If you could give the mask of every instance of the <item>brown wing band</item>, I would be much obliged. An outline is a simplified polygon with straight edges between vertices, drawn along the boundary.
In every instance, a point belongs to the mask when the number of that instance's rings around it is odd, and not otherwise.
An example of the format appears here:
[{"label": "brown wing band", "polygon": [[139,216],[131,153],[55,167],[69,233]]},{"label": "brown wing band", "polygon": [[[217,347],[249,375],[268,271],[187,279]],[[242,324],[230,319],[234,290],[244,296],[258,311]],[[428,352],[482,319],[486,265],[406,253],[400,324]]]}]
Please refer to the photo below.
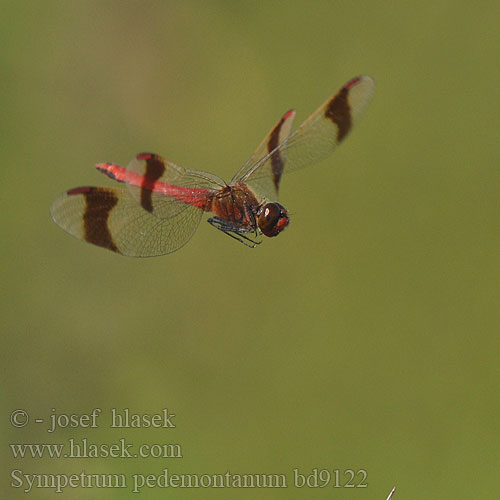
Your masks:
[{"label": "brown wing band", "polygon": [[[279,150],[275,150],[270,159],[272,168],[273,176],[273,181],[276,189],[276,193],[278,193],[280,180],[284,167],[284,163]],[[279,145],[280,141],[280,131],[284,121],[283,117],[278,124],[274,128],[270,135],[267,148],[269,153],[273,151]]]},{"label": "brown wing band", "polygon": [[165,167],[163,159],[161,157],[154,155],[143,155],[146,162],[146,169],[141,188],[141,206],[149,212],[153,212],[152,195],[156,181],[161,178],[165,171]]},{"label": "brown wing band", "polygon": [[337,143],[340,143],[348,133],[352,125],[350,106],[348,100],[349,88],[345,86],[332,98],[328,104],[325,112],[325,116],[333,121],[338,126],[337,137]]},{"label": "brown wing band", "polygon": [[88,187],[84,188],[79,188],[68,191],[67,195],[75,195],[80,194],[85,197],[86,205],[85,211],[83,215],[84,231],[84,240],[88,242],[111,250],[119,253],[119,251],[112,238],[108,225],[108,221],[110,213],[117,203],[118,199],[112,190],[100,187]]}]

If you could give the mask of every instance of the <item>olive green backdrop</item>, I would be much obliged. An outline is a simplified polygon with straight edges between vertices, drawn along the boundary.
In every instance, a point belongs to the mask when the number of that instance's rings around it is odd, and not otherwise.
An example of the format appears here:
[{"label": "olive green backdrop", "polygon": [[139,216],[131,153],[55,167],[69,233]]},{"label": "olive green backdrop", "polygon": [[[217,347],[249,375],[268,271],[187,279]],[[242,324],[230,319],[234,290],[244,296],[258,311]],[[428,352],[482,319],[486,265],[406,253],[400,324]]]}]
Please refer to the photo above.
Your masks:
[{"label": "olive green backdrop", "polygon": [[[89,473],[160,474],[166,467],[173,473],[287,474],[288,489],[144,489],[141,498],[258,499],[384,499],[395,484],[397,499],[498,498],[499,443],[500,155],[500,42],[498,2],[416,1],[233,2],[3,1],[0,25],[1,181],[2,488],[9,498],[26,498],[21,488],[10,487],[12,469],[27,473]],[[284,111],[296,107],[298,124],[351,77],[366,72],[377,80],[376,96],[358,127],[336,154],[319,165],[283,178],[281,200],[293,215],[285,233],[251,251],[202,222],[192,241],[178,253],[155,259],[129,259],[83,243],[62,232],[49,218],[49,205],[60,192],[79,185],[114,185],[92,167],[97,162],[127,163],[137,152],[154,151],[186,167],[209,170],[229,180]],[[72,438],[100,443],[181,443],[183,459],[13,459],[8,443],[57,443]],[[367,470],[367,488],[295,488],[292,469]],[[166,407],[175,414],[176,429],[110,430],[109,410],[127,408],[136,413],[155,413]],[[52,407],[59,413],[88,413],[97,406],[103,410],[99,429],[61,429],[51,434],[33,419],[50,417]],[[138,498],[130,489],[65,489],[65,498]],[[8,421],[14,409],[27,409],[32,419],[26,428],[13,428]],[[61,498],[51,489],[32,490],[31,498]]]}]

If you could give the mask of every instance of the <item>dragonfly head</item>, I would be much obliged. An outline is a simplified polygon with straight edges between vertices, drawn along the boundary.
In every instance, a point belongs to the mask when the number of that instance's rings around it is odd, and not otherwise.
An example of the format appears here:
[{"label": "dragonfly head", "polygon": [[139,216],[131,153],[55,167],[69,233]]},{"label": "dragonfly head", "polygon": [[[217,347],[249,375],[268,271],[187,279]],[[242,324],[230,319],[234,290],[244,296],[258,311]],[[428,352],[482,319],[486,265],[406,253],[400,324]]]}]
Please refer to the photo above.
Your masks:
[{"label": "dragonfly head", "polygon": [[278,235],[289,223],[289,219],[287,211],[285,207],[279,203],[273,201],[272,203],[268,203],[263,206],[258,216],[258,225],[263,234],[269,237],[273,237]]}]

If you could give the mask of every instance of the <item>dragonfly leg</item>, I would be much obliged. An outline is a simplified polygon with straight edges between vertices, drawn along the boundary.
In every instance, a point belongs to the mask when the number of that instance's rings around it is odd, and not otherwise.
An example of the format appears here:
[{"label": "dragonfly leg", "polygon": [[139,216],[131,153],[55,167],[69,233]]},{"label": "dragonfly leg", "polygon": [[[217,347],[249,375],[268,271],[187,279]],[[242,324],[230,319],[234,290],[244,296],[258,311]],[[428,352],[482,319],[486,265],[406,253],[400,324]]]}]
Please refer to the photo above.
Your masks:
[{"label": "dragonfly leg", "polygon": [[233,234],[232,232],[223,230],[221,229],[223,233],[235,239],[246,246],[250,248],[256,248],[261,242],[254,241],[247,237],[239,233],[237,233]]},{"label": "dragonfly leg", "polygon": [[250,248],[254,248],[260,244],[260,241],[255,241],[247,237],[242,233],[249,232],[241,228],[237,227],[218,217],[208,218],[208,222],[214,227],[220,230],[227,235],[235,239],[246,246]]},{"label": "dragonfly leg", "polygon": [[254,226],[254,231],[255,237],[258,237],[258,225],[255,214],[251,207],[245,202],[245,207],[248,214],[251,220],[252,224],[253,228]]}]

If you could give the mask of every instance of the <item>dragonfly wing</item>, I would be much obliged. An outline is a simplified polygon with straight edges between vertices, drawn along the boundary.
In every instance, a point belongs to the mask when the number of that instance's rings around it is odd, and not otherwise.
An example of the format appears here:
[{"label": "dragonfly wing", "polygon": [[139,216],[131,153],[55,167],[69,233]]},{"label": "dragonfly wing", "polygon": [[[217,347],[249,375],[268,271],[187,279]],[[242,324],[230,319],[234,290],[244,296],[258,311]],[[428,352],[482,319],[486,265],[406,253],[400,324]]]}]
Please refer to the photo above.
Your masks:
[{"label": "dragonfly wing", "polygon": [[131,195],[144,210],[161,219],[167,219],[175,216],[186,209],[186,204],[203,209],[208,206],[214,190],[226,185],[223,180],[214,175],[199,171],[185,169],[157,155],[149,153],[142,153],[132,160],[126,168],[109,163],[97,164],[97,169],[114,179],[125,183]]},{"label": "dragonfly wing", "polygon": [[166,219],[160,219],[145,209],[131,196],[126,188],[90,187],[82,187],[69,190],[56,199],[51,207],[51,216],[60,227],[77,238],[127,256],[140,257],[158,256],[173,252],[187,243],[196,229],[203,213],[201,209],[189,204],[183,203],[183,210]]},{"label": "dragonfly wing", "polygon": [[270,158],[278,153],[286,162],[286,173],[318,162],[329,156],[345,138],[357,122],[371,100],[374,92],[375,86],[374,80],[368,76],[360,76],[353,79],[343,86],[340,91],[324,103],[293,133],[286,139],[278,144],[276,148],[249,169],[240,180],[251,186],[256,186],[269,176],[268,162]]},{"label": "dragonfly wing", "polygon": [[256,165],[261,163],[260,167],[262,175],[258,183],[253,187],[258,194],[270,200],[276,199],[279,190],[279,186],[286,158],[285,157],[286,151],[281,151],[276,147],[285,141],[290,134],[293,122],[296,114],[295,110],[289,110],[271,130],[262,141],[252,156],[231,180],[231,185],[247,177],[248,172]]}]

